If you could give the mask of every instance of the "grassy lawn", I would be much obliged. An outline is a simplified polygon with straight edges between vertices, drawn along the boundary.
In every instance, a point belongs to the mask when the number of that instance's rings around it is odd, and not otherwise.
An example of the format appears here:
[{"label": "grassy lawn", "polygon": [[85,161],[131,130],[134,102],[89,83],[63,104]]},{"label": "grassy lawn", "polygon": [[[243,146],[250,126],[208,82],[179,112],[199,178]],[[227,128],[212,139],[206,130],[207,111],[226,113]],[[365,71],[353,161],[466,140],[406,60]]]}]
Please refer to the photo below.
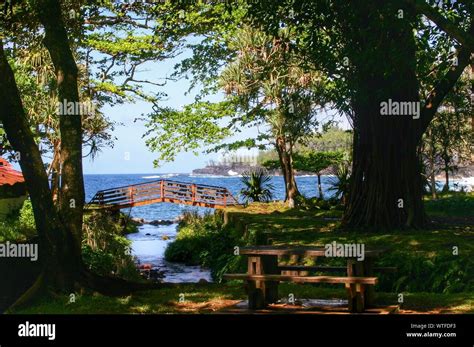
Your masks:
[{"label": "grassy lawn", "polygon": [[[378,248],[388,250],[376,265],[395,266],[400,270],[395,274],[381,275],[377,290],[376,305],[398,305],[398,294],[403,293],[404,301],[400,308],[400,313],[474,313],[474,291],[466,288],[474,288],[474,223],[470,223],[474,218],[474,194],[452,194],[442,196],[438,201],[426,201],[426,208],[429,218],[435,222],[426,230],[401,230],[388,232],[342,231],[339,227],[341,212],[336,210],[288,210],[282,203],[262,204],[253,204],[245,208],[234,208],[226,210],[234,218],[244,220],[249,229],[264,233],[274,245],[322,245],[335,241],[343,243],[361,242],[368,248]],[[157,290],[136,293],[127,297],[115,298],[98,295],[78,295],[75,303],[68,303],[68,298],[62,297],[40,301],[27,309],[18,310],[12,313],[124,313],[128,314],[151,313],[210,313],[227,309],[246,297],[242,283],[230,282],[221,284],[183,284]],[[280,284],[279,297],[286,298],[291,292],[297,298],[332,299],[345,299],[345,289],[341,286],[318,285]],[[184,294],[184,302],[180,302],[180,294]],[[453,253],[456,246],[459,254]],[[335,263],[344,259],[333,259]],[[315,260],[306,260],[307,264]]]},{"label": "grassy lawn", "polygon": [[[61,297],[40,301],[30,307],[12,312],[16,314],[155,314],[181,313],[190,314],[203,313],[224,312],[246,297],[241,283],[233,282],[225,285],[217,284],[184,284],[173,287],[156,290],[138,292],[126,297],[110,297],[99,295],[77,295],[75,303],[69,303],[69,297]],[[474,293],[443,294],[423,293],[407,293],[401,306],[400,313],[474,313]],[[282,284],[279,288],[280,297],[285,298],[291,293],[297,298],[338,299],[346,299],[344,289],[339,287],[325,288],[319,286],[292,284]],[[397,305],[397,296],[393,293],[377,293],[377,301],[378,305]],[[180,302],[180,298],[184,298],[184,302]]]}]

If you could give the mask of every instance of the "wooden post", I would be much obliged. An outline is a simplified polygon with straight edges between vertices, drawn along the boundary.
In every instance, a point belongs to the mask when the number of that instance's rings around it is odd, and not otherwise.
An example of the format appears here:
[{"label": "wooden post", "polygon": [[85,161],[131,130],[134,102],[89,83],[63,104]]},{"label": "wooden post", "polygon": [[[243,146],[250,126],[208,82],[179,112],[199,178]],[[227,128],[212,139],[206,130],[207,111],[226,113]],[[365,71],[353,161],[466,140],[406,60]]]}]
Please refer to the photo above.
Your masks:
[{"label": "wooden post", "polygon": [[[274,303],[278,300],[278,282],[272,281],[255,281],[249,280],[247,289],[248,291],[249,309],[261,309],[265,307],[269,304]],[[252,256],[248,257],[248,274],[254,275],[273,274],[278,274],[278,256],[267,255],[269,256]]]},{"label": "wooden post", "polygon": [[196,200],[196,184],[192,184],[191,191],[192,189],[192,196],[191,200],[193,204]]},{"label": "wooden post", "polygon": [[[346,284],[346,288],[348,293],[348,297],[349,307],[350,312],[363,312],[365,308],[366,296],[366,290],[365,285],[361,284]],[[364,271],[365,273],[365,265],[363,261],[358,261],[354,259],[348,259],[347,264],[347,276],[352,277],[365,276]]]},{"label": "wooden post", "polygon": [[164,201],[164,182],[165,181],[161,180],[160,185],[160,196],[163,203]]},{"label": "wooden post", "polygon": [[[347,276],[363,276],[372,277],[374,276],[373,267],[373,258],[368,257],[363,261],[358,261],[351,259],[348,260],[348,265]],[[374,306],[375,291],[375,287],[372,285],[365,287],[365,293],[364,297],[365,302],[365,306]]]}]

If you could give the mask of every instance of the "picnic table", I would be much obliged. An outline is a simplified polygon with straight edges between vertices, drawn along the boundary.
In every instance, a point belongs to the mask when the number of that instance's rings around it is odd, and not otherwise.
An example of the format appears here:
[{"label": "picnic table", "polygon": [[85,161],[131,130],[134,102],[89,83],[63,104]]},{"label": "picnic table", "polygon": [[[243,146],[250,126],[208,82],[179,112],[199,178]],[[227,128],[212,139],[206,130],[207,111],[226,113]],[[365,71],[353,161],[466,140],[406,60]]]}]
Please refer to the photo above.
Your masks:
[{"label": "picnic table", "polygon": [[[259,309],[278,301],[278,288],[279,282],[344,284],[348,294],[349,308],[350,312],[363,312],[366,307],[373,305],[374,291],[374,286],[379,279],[373,275],[375,271],[394,271],[396,268],[374,268],[374,259],[381,254],[384,250],[365,250],[363,260],[358,261],[355,257],[344,257],[347,261],[347,267],[319,266],[307,266],[279,265],[279,257],[311,257],[315,258],[326,257],[325,247],[308,247],[300,246],[296,247],[280,246],[253,246],[255,247],[240,247],[239,254],[248,256],[248,269],[246,274],[225,274],[223,278],[243,280],[247,283],[247,290],[250,309]],[[346,272],[346,276],[305,276],[309,271],[326,272]]]}]

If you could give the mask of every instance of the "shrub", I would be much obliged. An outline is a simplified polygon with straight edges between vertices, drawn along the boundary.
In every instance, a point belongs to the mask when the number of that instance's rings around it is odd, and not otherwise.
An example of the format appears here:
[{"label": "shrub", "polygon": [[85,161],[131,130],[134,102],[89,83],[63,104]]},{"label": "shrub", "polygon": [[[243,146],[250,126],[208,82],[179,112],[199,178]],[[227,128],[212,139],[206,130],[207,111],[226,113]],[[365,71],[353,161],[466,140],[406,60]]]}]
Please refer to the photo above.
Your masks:
[{"label": "shrub", "polygon": [[351,176],[350,167],[350,162],[346,161],[342,161],[337,164],[336,170],[335,177],[331,179],[331,186],[328,190],[329,192],[333,192],[335,198],[340,200],[344,205],[349,189]]},{"label": "shrub", "polygon": [[84,222],[84,230],[82,250],[84,263],[92,270],[97,273],[103,275],[114,275],[129,279],[138,279],[139,277],[131,252],[131,241],[122,235],[123,228],[118,218],[106,212],[94,212],[86,216]]},{"label": "shrub", "polygon": [[326,210],[335,209],[340,210],[344,208],[338,199],[333,198],[329,199],[323,199],[318,197],[306,198],[302,195],[298,197],[298,205],[300,209],[307,210]]},{"label": "shrub", "polygon": [[474,261],[472,257],[459,255],[454,257],[449,253],[438,254],[432,257],[423,256],[398,251],[400,252],[392,252],[381,258],[377,265],[384,266],[393,266],[395,263],[397,267],[397,273],[385,273],[380,275],[380,281],[378,285],[379,290],[384,291],[403,292],[401,291],[416,292],[452,293],[463,292],[470,292],[474,291]]},{"label": "shrub", "polygon": [[10,215],[6,220],[0,222],[0,242],[9,241],[21,242],[26,241],[36,236],[36,230],[31,201],[26,199],[21,209],[14,214]]},{"label": "shrub", "polygon": [[241,256],[234,256],[234,247],[243,245],[242,237],[235,230],[223,226],[223,219],[221,213],[217,212],[213,214],[206,214],[202,216],[196,213],[185,213],[178,227],[178,234],[176,240],[169,244],[165,252],[166,261],[181,262],[191,265],[199,265],[210,268],[212,277],[216,281],[220,281],[224,272],[235,271],[241,268],[244,261]]},{"label": "shrub", "polygon": [[35,231],[36,227],[33,210],[31,202],[29,199],[26,199],[19,213],[19,218],[20,226],[31,231]]}]

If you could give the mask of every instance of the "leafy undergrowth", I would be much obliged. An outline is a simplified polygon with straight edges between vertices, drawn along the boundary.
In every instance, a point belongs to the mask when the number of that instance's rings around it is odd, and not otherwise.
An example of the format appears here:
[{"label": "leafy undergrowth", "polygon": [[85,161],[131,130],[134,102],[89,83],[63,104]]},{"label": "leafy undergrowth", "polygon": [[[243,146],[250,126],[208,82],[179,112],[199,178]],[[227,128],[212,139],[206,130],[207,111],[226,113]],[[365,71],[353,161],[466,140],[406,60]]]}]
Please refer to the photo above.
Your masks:
[{"label": "leafy undergrowth", "polygon": [[[98,295],[77,295],[75,303],[69,303],[69,296],[44,299],[27,308],[15,310],[9,313],[18,314],[166,314],[170,313],[187,314],[226,312],[246,297],[242,284],[237,282],[225,284],[183,284],[161,289],[139,292],[132,295],[117,298]],[[400,313],[474,313],[474,294],[470,293],[446,294],[420,293],[405,293],[404,302],[400,308]],[[290,292],[297,299],[303,298],[328,299],[346,299],[345,289],[335,287],[327,288],[319,286],[291,284],[282,284],[279,288],[279,298],[288,298]],[[377,293],[375,305],[384,306],[398,305],[398,296],[393,293]]]},{"label": "leafy undergrowth", "polygon": [[31,202],[28,200],[26,200],[23,205],[23,206],[16,214],[9,216],[6,220],[0,221],[0,242],[4,242],[8,241],[13,242],[24,242],[32,238],[36,235],[35,224]]},{"label": "leafy undergrowth", "polygon": [[426,198],[425,205],[426,212],[430,216],[455,217],[469,217],[474,218],[474,192],[468,193],[451,192],[438,195],[440,196],[435,201],[430,198]]}]

